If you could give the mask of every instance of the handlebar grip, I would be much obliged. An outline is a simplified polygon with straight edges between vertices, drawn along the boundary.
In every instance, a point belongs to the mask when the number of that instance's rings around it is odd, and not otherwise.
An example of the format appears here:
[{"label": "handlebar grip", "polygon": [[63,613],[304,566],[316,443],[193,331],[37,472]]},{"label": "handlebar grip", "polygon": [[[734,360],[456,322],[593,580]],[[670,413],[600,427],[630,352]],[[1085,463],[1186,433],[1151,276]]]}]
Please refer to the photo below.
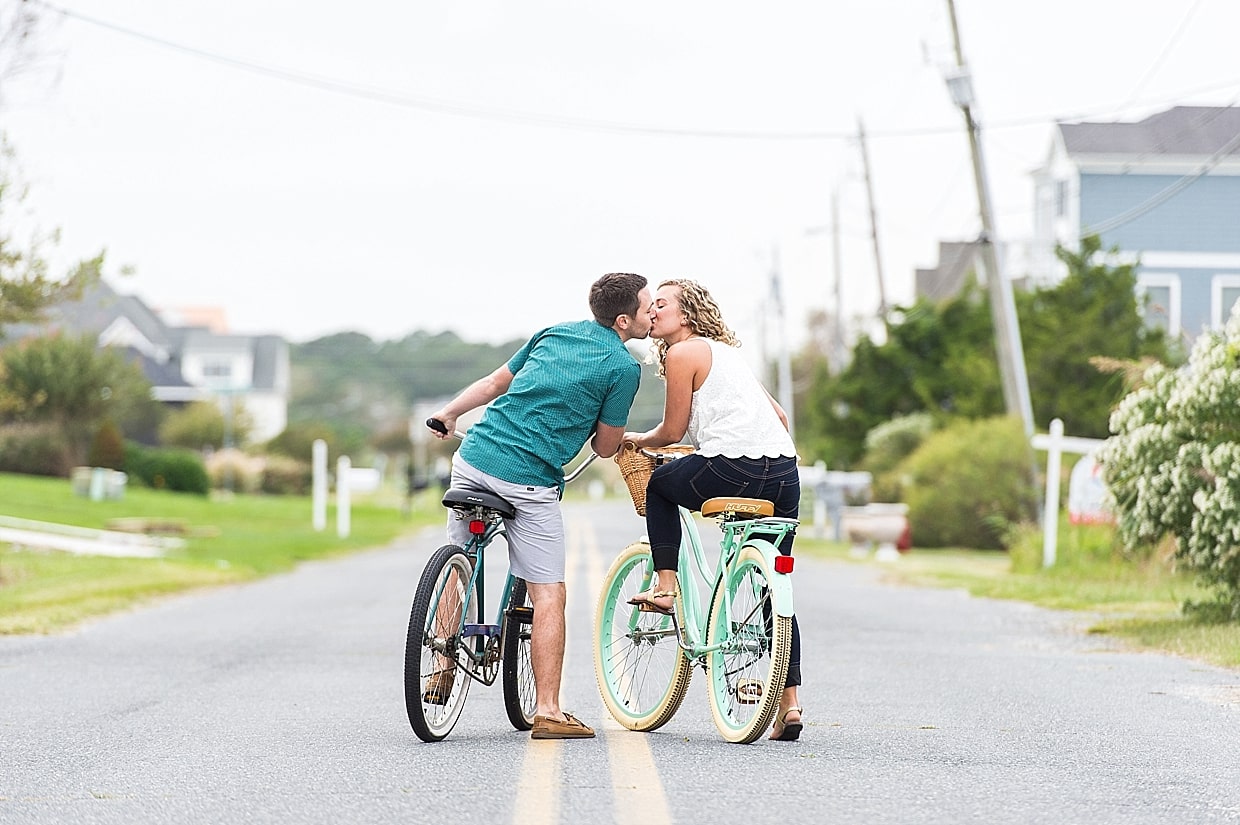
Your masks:
[{"label": "handlebar grip", "polygon": [[446,425],[441,421],[433,417],[427,419],[425,423],[428,428],[439,433],[447,435],[448,431]]}]

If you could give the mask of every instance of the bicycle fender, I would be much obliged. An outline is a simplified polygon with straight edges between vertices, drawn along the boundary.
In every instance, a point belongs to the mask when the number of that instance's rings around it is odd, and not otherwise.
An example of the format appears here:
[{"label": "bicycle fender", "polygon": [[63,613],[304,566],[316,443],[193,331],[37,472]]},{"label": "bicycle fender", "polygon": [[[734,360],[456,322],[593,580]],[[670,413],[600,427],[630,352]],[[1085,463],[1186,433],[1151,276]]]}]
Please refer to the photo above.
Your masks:
[{"label": "bicycle fender", "polygon": [[[789,574],[775,573],[774,578],[771,582],[772,604],[776,615],[783,617],[790,617],[794,615],[793,592],[792,582]],[[770,569],[775,570],[775,560],[780,554],[777,548],[767,540],[756,538],[750,538],[744,545],[753,547],[763,554]]]}]

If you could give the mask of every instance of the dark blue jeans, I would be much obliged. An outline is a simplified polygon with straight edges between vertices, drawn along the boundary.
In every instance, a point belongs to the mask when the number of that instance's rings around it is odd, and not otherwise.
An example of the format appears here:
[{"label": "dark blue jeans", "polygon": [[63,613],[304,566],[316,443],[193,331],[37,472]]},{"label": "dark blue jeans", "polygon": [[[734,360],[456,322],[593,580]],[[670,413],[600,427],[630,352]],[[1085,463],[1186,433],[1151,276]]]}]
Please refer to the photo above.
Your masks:
[{"label": "dark blue jeans", "polygon": [[[655,569],[677,569],[681,536],[678,505],[697,512],[707,499],[722,496],[764,499],[773,502],[776,517],[798,518],[800,490],[799,474],[795,457],[767,458],[747,458],[707,457],[691,454],[655,468],[646,489],[646,523]],[[801,685],[800,658],[801,647],[799,625],[794,615],[792,625],[792,646],[786,686]],[[778,548],[783,555],[791,555],[794,534],[788,534]]]}]

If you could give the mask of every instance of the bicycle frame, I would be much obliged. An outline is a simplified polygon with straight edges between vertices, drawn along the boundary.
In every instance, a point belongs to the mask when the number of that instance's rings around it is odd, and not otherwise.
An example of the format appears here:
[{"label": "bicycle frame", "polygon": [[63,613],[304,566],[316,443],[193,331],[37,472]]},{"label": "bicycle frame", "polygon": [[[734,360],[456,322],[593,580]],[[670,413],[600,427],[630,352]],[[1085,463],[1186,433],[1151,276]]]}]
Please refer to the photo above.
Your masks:
[{"label": "bicycle frame", "polygon": [[[706,643],[708,617],[703,608],[698,583],[707,584],[707,592],[713,594],[720,581],[732,574],[733,566],[741,548],[748,544],[763,553],[772,569],[776,569],[775,557],[780,555],[776,545],[789,532],[797,526],[797,520],[773,517],[724,523],[719,555],[713,570],[709,567],[699,530],[691,512],[682,506],[679,511],[682,528],[682,540],[677,569],[684,615],[672,615],[672,632],[676,633],[680,648],[693,660],[704,661],[707,655],[737,641],[731,637],[714,646]],[[792,585],[787,574],[779,573],[770,583],[772,609],[777,616],[791,617],[794,611]],[[731,599],[725,594],[723,605],[725,626],[733,626]],[[635,612],[630,619],[631,631],[638,633],[638,617]],[[652,586],[653,569],[645,585]]]},{"label": "bicycle frame", "polygon": [[[461,604],[456,637],[456,651],[464,653],[468,658],[468,662],[455,658],[463,671],[476,681],[488,686],[494,684],[498,671],[494,668],[487,670],[487,665],[498,662],[503,652],[503,625],[514,578],[511,572],[507,574],[493,624],[471,625],[465,621],[474,598],[478,600],[478,614],[482,617],[486,604],[485,581],[485,550],[497,536],[505,533],[503,520],[498,514],[485,512],[486,508],[478,507],[464,517],[484,525],[482,533],[471,533],[471,538],[462,549],[471,561],[472,573],[465,590],[465,601]],[[443,589],[447,584],[446,579],[435,594],[435,605],[442,605]],[[470,638],[477,640],[472,646],[463,642]]]},{"label": "bicycle frame", "polygon": [[[506,535],[504,519],[495,511],[485,506],[477,505],[469,508],[454,508],[461,518],[471,522],[471,539],[461,548],[472,563],[472,574],[465,591],[466,597],[460,609],[455,648],[467,655],[469,662],[455,659],[464,672],[476,681],[488,686],[494,684],[498,671],[491,667],[503,657],[504,626],[515,576],[509,571],[506,576],[493,624],[471,625],[465,621],[472,601],[476,598],[478,603],[478,615],[483,617],[486,601],[485,550],[497,536]],[[593,452],[565,477],[566,484],[574,480],[598,457]],[[443,589],[447,584],[445,580],[435,594],[435,605],[442,605]],[[463,642],[469,638],[482,641],[471,646]],[[474,524],[482,525],[476,531]]]}]

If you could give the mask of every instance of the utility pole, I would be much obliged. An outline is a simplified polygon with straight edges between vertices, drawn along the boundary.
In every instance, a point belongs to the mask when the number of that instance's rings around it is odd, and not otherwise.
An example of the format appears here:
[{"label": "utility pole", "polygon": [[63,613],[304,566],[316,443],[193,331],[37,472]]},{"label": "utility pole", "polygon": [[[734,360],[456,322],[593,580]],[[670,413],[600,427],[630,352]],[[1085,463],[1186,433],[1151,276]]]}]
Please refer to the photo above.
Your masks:
[{"label": "utility pole", "polygon": [[778,402],[787,415],[790,435],[794,437],[793,420],[794,415],[793,404],[793,393],[791,383],[790,356],[787,340],[787,325],[780,270],[778,246],[772,246],[771,292],[778,328],[779,347],[778,358]]},{"label": "utility pole", "polygon": [[861,152],[871,228],[871,233],[879,294],[879,304],[878,313],[886,329],[888,321],[888,305],[885,288],[885,280],[878,236],[876,214],[867,144],[863,122],[858,118],[858,133]]},{"label": "utility pole", "polygon": [[973,97],[971,79],[963,55],[953,0],[947,0],[957,68],[946,80],[954,102],[962,111],[966,124],[978,197],[982,232],[978,240],[985,272],[995,333],[1005,406],[1008,413],[1021,415],[1027,437],[1033,436],[1034,426],[1026,368],[1011,283],[1001,270],[997,253],[993,214],[979,134],[980,129],[972,113]]},{"label": "utility pole", "polygon": [[834,375],[843,371],[845,359],[844,314],[842,299],[842,256],[840,238],[839,195],[838,189],[833,189],[831,205],[831,226],[835,317],[832,325],[831,342],[831,356],[829,360]]}]

